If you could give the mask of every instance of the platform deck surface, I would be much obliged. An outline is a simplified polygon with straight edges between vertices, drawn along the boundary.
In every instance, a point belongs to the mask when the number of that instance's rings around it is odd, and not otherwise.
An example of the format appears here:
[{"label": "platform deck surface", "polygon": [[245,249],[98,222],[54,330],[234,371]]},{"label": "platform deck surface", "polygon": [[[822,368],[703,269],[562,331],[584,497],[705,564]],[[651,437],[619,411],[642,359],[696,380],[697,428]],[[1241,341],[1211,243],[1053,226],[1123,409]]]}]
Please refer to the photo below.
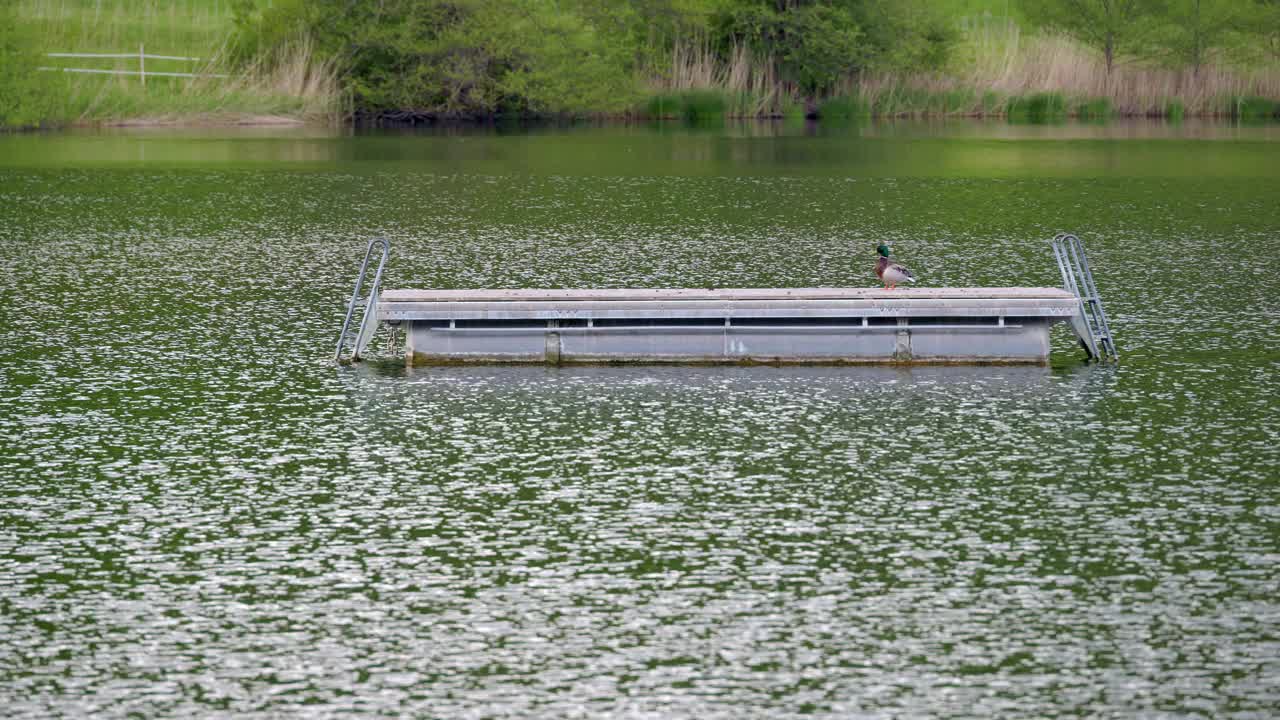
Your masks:
[{"label": "platform deck surface", "polygon": [[787,301],[844,300],[985,300],[1075,299],[1073,294],[1058,288],[1004,287],[978,288],[912,288],[901,287],[891,290],[880,288],[701,288],[659,289],[465,289],[461,290],[411,289],[386,290],[381,293],[380,302],[432,302],[455,303],[641,301]]}]

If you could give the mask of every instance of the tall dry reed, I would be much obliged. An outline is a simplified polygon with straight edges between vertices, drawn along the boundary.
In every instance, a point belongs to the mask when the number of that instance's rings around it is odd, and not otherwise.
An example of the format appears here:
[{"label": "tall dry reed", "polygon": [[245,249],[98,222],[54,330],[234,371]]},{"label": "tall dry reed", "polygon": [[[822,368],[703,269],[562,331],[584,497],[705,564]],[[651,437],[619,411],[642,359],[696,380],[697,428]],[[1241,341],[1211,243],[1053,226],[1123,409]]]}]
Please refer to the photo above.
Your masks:
[{"label": "tall dry reed", "polygon": [[1204,66],[1197,74],[1189,68],[1165,68],[1132,59],[1122,59],[1109,76],[1101,53],[1064,36],[1051,34],[1024,35],[1015,24],[1007,23],[997,30],[985,29],[980,33],[970,33],[967,40],[975,45],[974,60],[968,68],[949,77],[933,78],[903,78],[907,82],[923,81],[935,85],[962,85],[982,91],[992,91],[1007,95],[1021,95],[1039,92],[1057,92],[1072,98],[1107,98],[1116,112],[1127,115],[1162,114],[1170,100],[1179,100],[1191,114],[1221,112],[1228,97],[1255,95],[1280,99],[1280,68],[1245,69],[1213,64]]},{"label": "tall dry reed", "polygon": [[794,88],[778,79],[772,57],[757,57],[747,46],[735,45],[724,60],[707,42],[695,40],[674,42],[670,57],[670,66],[663,72],[650,72],[646,82],[649,87],[657,92],[678,92],[694,90],[713,90],[732,95],[740,99],[733,114],[752,116],[768,116],[781,114],[794,95]]},{"label": "tall dry reed", "polygon": [[1236,96],[1259,96],[1280,99],[1280,68],[1241,69],[1211,63],[1195,73],[1189,68],[1167,68],[1133,59],[1121,59],[1109,75],[1101,53],[1064,36],[1051,33],[1024,35],[1016,24],[1002,20],[999,24],[985,23],[964,27],[965,40],[954,70],[949,73],[921,74],[868,73],[845,82],[845,91],[871,100],[894,87],[911,87],[930,92],[945,92],[968,88],[975,91],[974,111],[983,111],[979,106],[981,95],[1020,96],[1054,91],[1073,101],[1107,99],[1120,115],[1161,115],[1175,99],[1191,114],[1213,114],[1228,110],[1227,100]]},{"label": "tall dry reed", "polygon": [[[861,107],[874,114],[1000,114],[1006,98],[1042,93],[1059,93],[1072,105],[1106,98],[1112,111],[1122,115],[1163,115],[1173,102],[1190,114],[1227,113],[1231,97],[1252,96],[1280,99],[1280,65],[1249,69],[1209,63],[1197,73],[1188,68],[1170,68],[1122,57],[1109,75],[1101,53],[1065,36],[1048,33],[1025,34],[1009,19],[988,19],[961,23],[962,39],[950,69],[941,72],[923,73],[868,72],[848,75],[833,88],[832,96],[855,98]],[[796,87],[779,79],[772,58],[754,56],[747,47],[736,47],[725,60],[706,42],[677,42],[672,50],[669,69],[649,76],[647,85],[656,91],[714,90],[756,98],[746,115],[772,115],[815,99],[802,97]]]},{"label": "tall dry reed", "polygon": [[340,112],[342,92],[338,69],[333,61],[320,58],[310,38],[304,35],[282,45],[271,52],[258,56],[251,64],[240,71],[235,80],[228,84],[229,89],[263,94],[283,96],[296,99],[308,114],[333,115]]}]

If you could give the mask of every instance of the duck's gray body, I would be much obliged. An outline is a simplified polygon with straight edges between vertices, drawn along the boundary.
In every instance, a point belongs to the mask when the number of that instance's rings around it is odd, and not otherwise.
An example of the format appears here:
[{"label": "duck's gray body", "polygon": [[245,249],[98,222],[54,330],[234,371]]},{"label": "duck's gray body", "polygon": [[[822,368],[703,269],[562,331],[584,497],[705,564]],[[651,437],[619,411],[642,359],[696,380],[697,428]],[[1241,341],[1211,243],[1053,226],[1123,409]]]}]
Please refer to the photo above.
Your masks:
[{"label": "duck's gray body", "polygon": [[909,282],[913,283],[915,279],[912,273],[904,266],[900,264],[892,262],[887,256],[882,255],[879,259],[876,266],[876,274],[889,288],[903,282]]}]

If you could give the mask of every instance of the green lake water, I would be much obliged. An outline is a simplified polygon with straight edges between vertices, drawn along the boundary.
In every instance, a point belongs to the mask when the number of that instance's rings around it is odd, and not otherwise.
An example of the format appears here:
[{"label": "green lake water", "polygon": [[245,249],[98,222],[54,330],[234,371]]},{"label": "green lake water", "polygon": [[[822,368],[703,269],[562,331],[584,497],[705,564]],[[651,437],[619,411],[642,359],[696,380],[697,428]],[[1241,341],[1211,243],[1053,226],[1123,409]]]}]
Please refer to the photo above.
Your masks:
[{"label": "green lake water", "polygon": [[[491,128],[357,134],[316,130],[128,131],[0,136],[0,698],[6,715],[28,717],[411,715],[425,717],[1275,717],[1280,690],[1280,129],[1193,123],[1029,126],[997,123],[898,123],[834,129],[762,124],[698,130],[648,127]],[[703,287],[874,286],[875,245],[887,239],[924,286],[1058,284],[1047,238],[1068,229],[1084,238],[1123,358],[1118,365],[1089,366],[1060,327],[1050,367],[406,367],[392,358],[341,369],[330,363],[335,335],[366,237],[381,232],[394,242],[388,287]]]}]

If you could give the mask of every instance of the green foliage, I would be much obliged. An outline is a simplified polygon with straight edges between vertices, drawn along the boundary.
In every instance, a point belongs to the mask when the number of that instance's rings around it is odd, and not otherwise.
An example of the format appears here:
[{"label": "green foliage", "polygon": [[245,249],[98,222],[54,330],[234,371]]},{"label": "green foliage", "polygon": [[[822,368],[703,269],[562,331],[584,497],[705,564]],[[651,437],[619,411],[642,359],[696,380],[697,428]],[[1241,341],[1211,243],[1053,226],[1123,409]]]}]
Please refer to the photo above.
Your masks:
[{"label": "green foliage", "polygon": [[1012,20],[1016,22],[1024,22],[1026,18],[1019,3],[1008,0],[933,0],[930,4],[936,11],[952,18],[981,18],[986,17]]},{"label": "green foliage", "polygon": [[870,47],[867,64],[871,69],[894,72],[915,72],[936,71],[945,67],[960,38],[955,16],[944,13],[937,3],[924,0],[862,0],[856,4],[858,21],[865,30],[866,42]]},{"label": "green foliage", "polygon": [[1007,100],[1006,109],[1006,115],[1010,121],[1038,123],[1060,121],[1066,118],[1066,100],[1060,93],[1043,92],[1024,96],[1012,96]]},{"label": "green foliage", "polygon": [[302,33],[311,37],[324,57],[337,61],[358,106],[366,111],[419,111],[451,115],[510,113],[541,114],[622,110],[638,97],[632,71],[634,47],[625,40],[602,32],[582,14],[540,0],[388,0],[378,3],[350,3],[345,0],[282,0],[255,16],[250,5],[237,10],[241,52],[252,56]]},{"label": "green foliage", "polygon": [[[997,91],[936,90],[933,73],[960,74],[1008,48],[959,41],[961,27],[990,41],[993,18],[1016,39],[1019,23],[1037,23],[1064,31],[1100,50],[1109,62],[1151,58],[1194,72],[1208,62],[1255,67],[1280,60],[1280,0],[814,0],[237,0],[188,0],[164,8],[148,0],[0,0],[0,124],[12,126],[132,115],[223,112],[314,112],[318,103],[263,77],[304,77],[317,66],[336,73],[357,111],[461,116],[563,115],[634,112],[701,123],[746,116],[803,117],[811,109],[827,120],[871,115],[979,114],[1045,122],[1068,114],[1066,102],[1051,94],[1007,98]],[[134,79],[35,72],[40,52],[55,50],[124,51],[145,42],[148,51],[219,58],[241,82],[217,84],[154,80],[144,87]],[[1227,113],[1247,118],[1269,115],[1259,100],[1211,94]],[[683,76],[673,71],[672,48],[705,48],[705,59]],[[1106,118],[1114,109],[1101,98],[1072,102],[1069,113],[1087,119]],[[904,79],[870,94],[852,90],[867,73]],[[648,96],[640,88],[665,86],[718,88]],[[1164,110],[1172,118],[1186,111],[1175,97]],[[107,61],[102,68],[135,69],[124,61]]]},{"label": "green foliage", "polygon": [[712,16],[712,33],[724,54],[735,46],[746,45],[758,56],[773,59],[783,79],[795,83],[806,96],[813,97],[829,91],[839,80],[864,70],[889,70],[904,72],[942,69],[958,37],[954,22],[925,0],[724,0],[724,6]]},{"label": "green foliage", "polygon": [[[824,94],[840,81],[866,69],[938,69],[946,62],[956,30],[924,0],[638,0],[622,3],[599,0],[382,0],[377,3],[352,3],[347,0],[277,0],[263,9],[260,0],[234,0],[236,35],[234,54],[245,62],[305,36],[318,48],[322,58],[337,63],[357,106],[365,111],[416,111],[449,115],[511,113],[530,114],[620,111],[637,103],[637,71],[662,67],[673,43],[703,36],[727,63],[734,47],[747,47],[808,98]],[[679,105],[697,116],[723,114],[704,99],[682,99]],[[730,114],[761,105],[757,97],[720,97]]]},{"label": "green foliage", "polygon": [[972,88],[961,88],[935,94],[931,106],[931,112],[942,114],[959,114],[971,112],[978,103],[977,93]]},{"label": "green foliage", "polygon": [[1102,51],[1109,75],[1113,69],[1116,57],[1120,53],[1139,54],[1145,50],[1158,25],[1159,0],[1024,0],[1023,7],[1033,20],[1062,31],[1084,43]]},{"label": "green foliage", "polygon": [[833,120],[849,120],[857,118],[869,117],[871,113],[871,108],[859,98],[855,96],[838,96],[828,98],[820,103],[817,108],[817,116],[824,121]]},{"label": "green foliage", "polygon": [[136,52],[142,44],[148,53],[202,57],[201,63],[167,60],[147,60],[147,71],[190,71],[228,72],[219,65],[221,50],[235,19],[229,4],[215,0],[191,0],[169,5],[148,0],[16,0],[0,0],[0,127],[56,126],[74,122],[161,116],[205,116],[223,114],[303,114],[318,110],[316,99],[267,83],[254,74],[242,72],[233,80],[195,80],[149,75],[145,86],[135,77],[37,71],[37,66],[80,67],[137,71],[137,59],[45,58],[45,52]]},{"label": "green foliage", "polygon": [[733,92],[721,94],[725,104],[723,117],[746,118],[756,117],[761,114],[761,107],[760,98],[750,92]]},{"label": "green foliage", "polygon": [[619,111],[630,105],[638,91],[632,71],[633,52],[629,44],[612,42],[581,16],[570,12],[542,11],[547,5],[536,0],[527,0],[524,9],[517,6],[521,3],[509,1],[498,6],[487,5],[485,12],[479,13],[474,37],[475,45],[485,48],[505,65],[495,78],[496,91],[501,98],[499,110],[521,114],[574,113]]},{"label": "green foliage", "polygon": [[1181,100],[1174,98],[1165,103],[1163,114],[1165,118],[1172,122],[1181,122],[1185,114],[1185,106]]},{"label": "green foliage", "polygon": [[974,113],[980,102],[976,92],[967,88],[938,91],[903,85],[892,85],[879,90],[870,98],[869,111],[871,115],[886,117],[930,115],[969,115]]},{"label": "green foliage", "polygon": [[234,60],[244,63],[253,60],[256,56],[269,54],[272,50],[284,46],[290,38],[306,33],[310,21],[305,14],[302,0],[278,0],[270,5],[268,10],[260,12],[256,0],[233,0],[230,4],[233,10],[233,30],[228,50]]},{"label": "green foliage", "polygon": [[644,114],[650,118],[659,119],[680,117],[681,100],[679,94],[673,93],[657,93],[649,97],[644,106]]},{"label": "green foliage", "polygon": [[1280,60],[1280,0],[1259,0],[1255,6],[1251,25],[1260,41],[1263,56],[1270,61]]},{"label": "green foliage", "polygon": [[679,119],[689,125],[699,126],[720,124],[727,118],[781,117],[785,118],[804,117],[804,106],[786,98],[779,99],[772,96],[763,96],[748,92],[732,92],[709,89],[667,92],[650,95],[638,111],[644,116],[654,119]]},{"label": "green foliage", "polygon": [[771,0],[739,0],[715,15],[714,30],[725,49],[735,44],[749,46],[759,57],[773,57],[783,78],[794,82],[807,94],[815,94],[830,89],[839,78],[864,67],[868,49],[862,41],[862,31],[849,8],[839,4],[813,1],[776,3]]},{"label": "green foliage", "polygon": [[1256,120],[1274,118],[1280,118],[1280,103],[1270,99],[1256,96],[1236,96],[1229,99],[1227,111],[1230,116],[1237,119]]},{"label": "green foliage", "polygon": [[696,90],[683,93],[681,97],[681,104],[680,117],[686,122],[692,124],[704,124],[710,122],[717,122],[723,120],[728,105],[725,95],[718,91],[710,90]]},{"label": "green foliage", "polygon": [[918,88],[899,86],[892,86],[878,93],[872,98],[871,105],[873,115],[885,117],[906,116],[923,113],[929,101],[929,92]]},{"label": "green foliage", "polygon": [[1155,45],[1168,63],[1175,66],[1189,66],[1197,75],[1215,52],[1240,45],[1254,15],[1249,3],[1238,0],[1166,0],[1160,15],[1162,21],[1155,33]]},{"label": "green foliage", "polygon": [[1119,56],[1159,61],[1169,66],[1190,68],[1195,76],[1214,58],[1223,58],[1233,62],[1262,63],[1269,48],[1275,48],[1271,60],[1280,59],[1280,0],[1024,0],[1023,6],[1027,14],[1035,23],[1063,31],[1103,53],[1109,74]]},{"label": "green foliage", "polygon": [[744,111],[751,105],[751,97],[738,95],[730,96],[717,90],[692,90],[678,93],[664,93],[651,96],[646,104],[646,114],[652,118],[678,118],[689,124],[704,124],[722,121],[727,114],[740,115],[748,114]]},{"label": "green foliage", "polygon": [[991,116],[1000,114],[1003,108],[1004,104],[999,94],[993,91],[985,91],[982,96],[980,106],[980,113],[984,116]]},{"label": "green foliage", "polygon": [[1099,97],[1086,100],[1077,105],[1075,113],[1078,118],[1089,120],[1106,120],[1112,116],[1112,108],[1111,99],[1104,97]]},{"label": "green foliage", "polygon": [[37,71],[41,58],[28,41],[11,10],[0,5],[0,127],[34,127],[60,119],[59,100],[65,93],[66,79],[59,73]]},{"label": "green foliage", "polygon": [[29,38],[43,51],[84,52],[135,52],[142,43],[149,53],[209,58],[220,50],[231,27],[233,12],[228,0],[181,0],[177,2],[161,2],[157,0],[0,0],[0,4],[11,4]]},{"label": "green foliage", "polygon": [[807,119],[808,112],[805,104],[789,96],[785,96],[781,100],[778,107],[779,114],[784,118],[790,122],[801,122]]}]

